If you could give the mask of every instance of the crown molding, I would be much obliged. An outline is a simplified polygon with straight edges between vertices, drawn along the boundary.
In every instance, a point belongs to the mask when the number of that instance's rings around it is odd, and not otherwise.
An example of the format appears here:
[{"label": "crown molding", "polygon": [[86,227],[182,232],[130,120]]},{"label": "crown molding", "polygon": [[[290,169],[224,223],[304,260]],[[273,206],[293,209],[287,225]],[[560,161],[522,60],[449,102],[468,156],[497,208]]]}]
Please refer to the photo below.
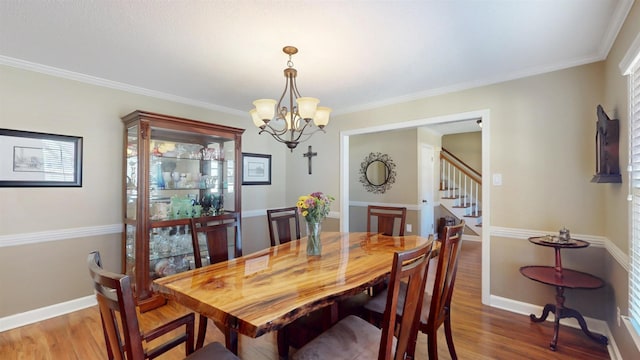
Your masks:
[{"label": "crown molding", "polygon": [[246,112],[202,101],[187,98],[124,83],[109,80],[93,76],[44,65],[23,60],[0,55],[0,65],[4,65],[25,70],[36,72],[48,75],[112,89],[124,91],[130,93],[147,96],[160,99],[207,109],[238,116],[246,116]]}]

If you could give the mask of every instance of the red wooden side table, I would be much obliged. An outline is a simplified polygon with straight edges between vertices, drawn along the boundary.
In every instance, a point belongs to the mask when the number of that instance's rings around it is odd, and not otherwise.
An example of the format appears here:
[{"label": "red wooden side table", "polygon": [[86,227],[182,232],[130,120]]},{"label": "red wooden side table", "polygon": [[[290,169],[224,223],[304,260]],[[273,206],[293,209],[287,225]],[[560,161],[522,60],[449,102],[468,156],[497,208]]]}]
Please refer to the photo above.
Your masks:
[{"label": "red wooden side table", "polygon": [[560,319],[565,318],[575,318],[578,322],[582,331],[590,338],[599,343],[606,345],[608,344],[608,338],[602,335],[593,333],[589,330],[583,317],[577,310],[565,307],[564,289],[597,289],[604,286],[604,281],[597,277],[590,274],[569,269],[562,268],[560,249],[573,249],[584,248],[590,245],[587,241],[572,239],[563,242],[556,236],[545,236],[543,237],[532,237],[528,240],[534,244],[542,246],[553,247],[555,251],[555,266],[524,266],[520,268],[520,272],[526,277],[530,279],[556,288],[556,293],[555,304],[546,304],[540,317],[530,314],[531,321],[536,322],[540,322],[545,321],[551,311],[555,315],[554,326],[554,335],[549,348],[555,352],[557,345]]}]

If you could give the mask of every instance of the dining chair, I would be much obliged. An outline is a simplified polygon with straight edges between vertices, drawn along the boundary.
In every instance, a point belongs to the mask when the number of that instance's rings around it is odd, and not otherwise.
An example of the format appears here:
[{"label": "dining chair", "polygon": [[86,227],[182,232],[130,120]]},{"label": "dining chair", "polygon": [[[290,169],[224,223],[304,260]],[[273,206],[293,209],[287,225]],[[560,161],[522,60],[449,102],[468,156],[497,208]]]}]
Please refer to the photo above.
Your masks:
[{"label": "dining chair", "polygon": [[[267,216],[270,239],[271,247],[280,244],[287,243],[294,239],[301,239],[300,224],[298,214],[298,210],[296,206],[290,207],[274,209],[267,209]],[[295,237],[291,237],[294,233]]]},{"label": "dining chair", "polygon": [[[211,264],[229,260],[230,256],[229,248],[233,247],[233,258],[242,256],[242,249],[240,219],[240,213],[236,212],[231,212],[220,215],[207,216],[191,219],[191,224],[192,246],[194,250],[194,264],[197,269],[203,266],[202,257],[200,250],[200,233],[204,237],[210,265]],[[207,321],[207,317],[199,314],[198,332],[196,344],[196,350],[203,346],[206,333]],[[214,322],[219,329],[225,333],[226,340],[230,338],[227,333],[230,330],[222,324],[218,324]]]},{"label": "dining chair", "polygon": [[[387,304],[380,329],[359,317],[352,315],[346,317],[338,322],[328,330],[298,350],[293,356],[293,360],[330,359],[362,359],[397,360],[404,359],[410,349],[414,349],[418,328],[420,304],[424,295],[425,280],[434,238],[430,237],[431,241],[421,246],[401,252],[394,253],[388,290],[386,294]],[[398,303],[401,290],[401,283],[405,283],[404,303]],[[405,315],[396,327],[398,306]]]},{"label": "dining chair", "polygon": [[[324,330],[330,326],[329,322],[325,313],[326,309],[320,309],[309,314],[297,319],[293,322],[278,330],[277,337],[278,353],[283,358],[288,357],[288,347],[299,348],[321,333]],[[297,207],[287,207],[267,210],[267,217],[271,246],[288,243],[292,240],[296,240],[301,238],[300,224]]]},{"label": "dining chair", "polygon": [[[146,332],[141,332],[137,315],[135,301],[129,276],[106,271],[102,267],[99,251],[94,251],[89,254],[87,259],[89,271],[94,285],[109,360],[135,360],[152,359],[184,343],[186,359],[192,360],[209,359],[239,359],[219,342],[213,342],[194,352],[194,326],[195,318],[194,314],[190,313],[156,327]],[[145,348],[148,343],[168,333],[173,334],[184,326],[184,330],[171,339],[166,341],[151,348]]]},{"label": "dining chair", "polygon": [[367,231],[380,233],[391,236],[404,236],[406,217],[406,207],[377,206],[369,205],[367,209]]},{"label": "dining chair", "polygon": [[[431,290],[431,294],[427,293],[422,302],[419,330],[427,335],[428,353],[430,360],[438,360],[437,341],[437,332],[440,326],[444,324],[445,336],[451,359],[456,360],[457,356],[453,342],[450,316],[451,310],[451,302],[455,281],[459,254],[461,247],[461,239],[465,224],[464,219],[459,224],[445,227],[445,235],[438,254],[432,290],[426,285],[427,291]],[[368,313],[370,322],[375,323],[382,317],[387,308],[386,289],[375,296],[365,305],[365,309]],[[401,303],[405,301],[402,297],[405,285],[401,284]],[[415,353],[415,348],[411,348],[408,353],[413,357]],[[403,316],[403,313],[399,310],[398,316]]]},{"label": "dining chair", "polygon": [[[379,206],[369,205],[367,208],[367,231],[372,232],[379,233],[390,236],[404,236],[406,219],[406,207]],[[340,311],[347,314],[359,314],[357,311],[363,307],[371,298],[360,294],[359,295],[344,302]],[[372,296],[382,291],[386,287],[387,280],[374,285],[368,290],[368,294]]]}]

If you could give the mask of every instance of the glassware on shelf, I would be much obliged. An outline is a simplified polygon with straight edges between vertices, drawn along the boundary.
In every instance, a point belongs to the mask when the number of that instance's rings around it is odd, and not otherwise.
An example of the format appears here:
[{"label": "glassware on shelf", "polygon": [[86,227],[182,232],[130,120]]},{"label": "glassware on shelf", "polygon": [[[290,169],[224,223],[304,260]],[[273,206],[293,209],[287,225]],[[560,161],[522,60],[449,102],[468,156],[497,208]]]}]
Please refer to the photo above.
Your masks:
[{"label": "glassware on shelf", "polygon": [[[219,160],[225,155],[232,159],[241,159],[242,129],[140,111],[136,111],[122,118],[125,128],[125,144],[123,164],[123,172],[120,176],[123,187],[126,231],[123,237],[122,251],[125,257],[125,272],[133,277],[135,292],[142,312],[151,309],[158,303],[151,284],[152,280],[157,277],[188,269],[194,255],[189,232],[184,225],[167,227],[162,224],[178,223],[174,220],[209,215],[201,201],[206,193],[221,193],[223,182],[236,181],[240,187],[232,165]],[[229,208],[240,212],[239,190],[228,196]],[[204,262],[208,264],[206,246],[200,243],[200,251]],[[153,227],[138,234],[137,229],[143,229],[149,222]],[[171,201],[173,195],[182,199],[176,203]],[[208,210],[213,200],[211,196]],[[223,149],[228,151],[222,155]]]},{"label": "glassware on shelf", "polygon": [[195,216],[201,216],[203,208],[202,203],[199,204],[194,195],[190,195],[181,196],[175,195],[171,197],[171,212],[172,218],[178,219],[181,218],[187,218]]},{"label": "glassware on shelf", "polygon": [[177,271],[175,261],[173,257],[170,258],[162,259],[157,262],[154,268],[156,274],[160,277],[162,277],[175,274]]},{"label": "glassware on shelf", "polygon": [[157,190],[158,189],[165,189],[166,185],[162,170],[162,163],[158,162],[156,166],[155,176],[154,177]]},{"label": "glassware on shelf", "polygon": [[170,204],[165,202],[156,202],[152,204],[151,205],[151,219],[154,220],[158,220],[167,219],[169,218],[170,208]]}]

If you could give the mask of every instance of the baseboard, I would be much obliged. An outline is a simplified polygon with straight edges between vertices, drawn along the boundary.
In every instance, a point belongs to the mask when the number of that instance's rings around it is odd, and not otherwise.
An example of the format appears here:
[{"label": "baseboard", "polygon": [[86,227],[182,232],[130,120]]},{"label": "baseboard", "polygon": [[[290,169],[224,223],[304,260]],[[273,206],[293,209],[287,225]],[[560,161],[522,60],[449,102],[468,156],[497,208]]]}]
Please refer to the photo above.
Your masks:
[{"label": "baseboard", "polygon": [[90,307],[98,304],[94,295],[88,296],[68,301],[21,313],[2,318],[0,318],[0,332],[9,330],[41,321]]},{"label": "baseboard", "polygon": [[[493,295],[490,295],[490,303],[487,305],[504,310],[528,316],[531,314],[541,314],[544,307]],[[584,317],[587,326],[590,331],[596,333],[606,336],[608,340],[608,350],[611,360],[622,360],[622,358],[613,336],[606,322],[602,320]],[[569,326],[570,327],[580,329],[579,323],[574,318],[566,318],[560,320],[561,325]],[[554,317],[551,313],[546,321],[554,321]]]},{"label": "baseboard", "polygon": [[477,235],[465,234],[462,235],[462,240],[465,241],[469,241],[480,242],[482,241],[482,237]]}]

